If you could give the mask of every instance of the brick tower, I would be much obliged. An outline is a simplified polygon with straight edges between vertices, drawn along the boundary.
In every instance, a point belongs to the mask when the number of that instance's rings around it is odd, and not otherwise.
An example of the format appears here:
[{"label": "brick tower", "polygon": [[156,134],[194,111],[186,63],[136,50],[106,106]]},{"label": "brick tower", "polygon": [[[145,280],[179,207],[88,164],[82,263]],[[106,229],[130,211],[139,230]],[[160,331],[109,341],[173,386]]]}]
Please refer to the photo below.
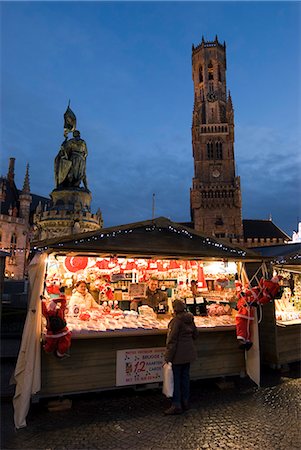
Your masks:
[{"label": "brick tower", "polygon": [[194,164],[194,175],[192,187],[190,194],[191,216],[195,229],[205,234],[221,238],[242,237],[243,233],[242,226],[241,201],[240,179],[235,173],[234,144],[234,112],[230,92],[227,95],[226,82],[226,44],[219,44],[217,36],[213,42],[206,42],[203,36],[201,44],[196,47],[192,46],[192,74],[194,85],[194,102],[192,128],[192,141]]}]

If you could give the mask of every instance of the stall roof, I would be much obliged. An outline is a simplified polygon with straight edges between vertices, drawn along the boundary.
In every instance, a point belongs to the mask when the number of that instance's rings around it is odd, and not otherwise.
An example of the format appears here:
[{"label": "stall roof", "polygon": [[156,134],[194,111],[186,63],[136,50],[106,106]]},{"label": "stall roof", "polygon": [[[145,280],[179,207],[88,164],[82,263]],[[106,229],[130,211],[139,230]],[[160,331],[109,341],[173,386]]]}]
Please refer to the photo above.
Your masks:
[{"label": "stall roof", "polygon": [[257,253],[263,257],[271,258],[273,264],[288,265],[301,265],[301,242],[298,243],[291,243],[287,244],[270,246],[256,247],[252,248],[252,250]]},{"label": "stall roof", "polygon": [[155,219],[107,228],[91,232],[76,235],[37,242],[33,246],[34,251],[42,251],[62,253],[110,255],[123,256],[148,256],[182,258],[203,258],[216,259],[225,258],[234,260],[263,259],[255,253],[245,249],[232,246],[211,237],[207,237],[190,228],[171,221],[163,216]]}]

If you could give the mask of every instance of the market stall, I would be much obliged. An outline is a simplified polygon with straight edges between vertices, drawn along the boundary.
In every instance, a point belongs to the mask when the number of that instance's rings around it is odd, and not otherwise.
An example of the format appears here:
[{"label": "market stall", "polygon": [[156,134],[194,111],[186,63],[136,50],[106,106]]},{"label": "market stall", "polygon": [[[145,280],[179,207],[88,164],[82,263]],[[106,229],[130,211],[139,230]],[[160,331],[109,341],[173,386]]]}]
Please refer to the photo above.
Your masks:
[{"label": "market stall", "polygon": [[268,364],[272,367],[277,368],[292,362],[301,360],[301,243],[291,244],[257,248],[253,251],[258,251],[262,256],[270,258],[271,270],[275,272],[282,277],[281,282],[281,289],[277,299],[265,306],[262,311],[262,320],[259,327],[260,343],[260,351],[262,363]]},{"label": "market stall", "polygon": [[[92,233],[37,244],[34,249],[37,253],[35,265],[40,264],[36,272],[32,271],[35,287],[32,291],[28,315],[31,319],[23,337],[24,342],[31,331],[33,322],[36,330],[34,340],[40,343],[34,351],[30,348],[23,349],[32,355],[33,362],[29,370],[17,364],[15,407],[17,427],[26,426],[25,417],[18,416],[20,395],[25,371],[31,370],[38,382],[31,388],[31,394],[37,398],[93,391],[161,382],[162,378],[162,367],[167,328],[172,310],[172,299],[181,298],[195,315],[195,321],[200,333],[197,343],[198,358],[191,368],[191,379],[243,374],[246,370],[245,352],[238,348],[235,330],[235,310],[231,307],[235,297],[235,282],[241,277],[244,261],[259,259],[251,252],[230,246],[163,218],[105,229]],[[67,302],[66,317],[68,327],[72,334],[70,357],[61,360],[41,350],[41,338],[45,341],[45,319],[41,316],[40,293],[51,299],[59,295],[58,288],[64,286]],[[163,311],[159,306],[156,311],[138,302],[144,298],[146,284],[153,275],[157,278],[160,290],[166,293],[167,304]],[[85,280],[98,307],[84,311],[70,305],[76,281]],[[257,365],[258,355],[258,345],[249,353]],[[197,292],[191,290],[192,280],[197,283]],[[137,302],[137,310],[132,310],[130,306],[133,301]],[[40,354],[41,369],[36,361]]]}]

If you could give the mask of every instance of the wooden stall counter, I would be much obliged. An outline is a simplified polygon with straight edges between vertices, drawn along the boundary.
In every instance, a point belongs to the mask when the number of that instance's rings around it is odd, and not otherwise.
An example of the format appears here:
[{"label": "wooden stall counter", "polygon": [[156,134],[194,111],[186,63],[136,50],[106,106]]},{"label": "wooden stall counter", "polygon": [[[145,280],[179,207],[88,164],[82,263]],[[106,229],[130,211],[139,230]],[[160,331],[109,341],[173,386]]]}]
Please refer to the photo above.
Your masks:
[{"label": "wooden stall counter", "polygon": [[[48,355],[42,349],[42,357],[41,390],[34,398],[36,402],[41,397],[61,396],[69,394],[108,390],[119,387],[116,382],[117,376],[117,352],[132,349],[160,349],[164,351],[167,329],[139,330],[78,333],[73,335],[70,351],[70,357],[60,361],[52,355]],[[197,359],[191,366],[191,379],[199,379],[235,375],[239,375],[245,371],[244,351],[238,349],[234,326],[220,327],[198,328],[200,333],[196,343],[197,349]]]},{"label": "wooden stall counter", "polygon": [[301,325],[300,321],[276,321],[275,310],[274,303],[271,302],[263,306],[263,315],[262,320],[259,326],[261,362],[275,368],[279,368],[284,365],[301,360]]}]

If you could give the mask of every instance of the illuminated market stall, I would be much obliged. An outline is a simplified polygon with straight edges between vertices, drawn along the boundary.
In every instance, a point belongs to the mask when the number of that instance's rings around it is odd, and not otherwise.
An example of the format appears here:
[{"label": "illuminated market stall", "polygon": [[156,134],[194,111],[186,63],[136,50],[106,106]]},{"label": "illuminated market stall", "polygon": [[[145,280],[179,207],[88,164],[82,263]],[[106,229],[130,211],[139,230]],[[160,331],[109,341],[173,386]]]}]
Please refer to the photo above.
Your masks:
[{"label": "illuminated market stall", "polygon": [[[30,395],[38,398],[109,389],[125,386],[162,382],[162,364],[168,323],[172,312],[172,299],[181,298],[193,314],[200,333],[197,343],[198,358],[191,366],[191,378],[195,379],[246,374],[245,352],[238,348],[235,329],[235,311],[232,307],[236,299],[236,284],[244,273],[243,262],[259,259],[251,252],[230,246],[163,218],[148,221],[125,225],[67,238],[53,240],[37,244],[34,249],[37,253],[31,265],[32,292],[28,314],[28,323],[25,327],[20,354],[29,352],[31,356],[35,383],[30,388]],[[70,357],[62,360],[44,352],[41,348],[41,338],[45,333],[45,320],[41,315],[40,294],[52,299],[58,295],[61,285],[65,288],[67,303],[67,325],[72,334]],[[99,307],[84,311],[68,305],[76,282],[84,280]],[[155,310],[138,302],[144,298],[148,280],[156,276],[161,291],[166,293],[167,304]],[[25,418],[18,414],[24,371],[20,370],[20,381],[17,385],[15,399],[15,422],[25,423]],[[253,347],[253,360],[259,359],[257,346]],[[191,281],[196,281],[196,293],[191,290]],[[15,376],[22,367],[22,361],[18,361]],[[136,311],[131,308],[133,302],[137,304]]]},{"label": "illuminated market stall", "polygon": [[262,362],[276,368],[297,361],[301,360],[301,243],[294,243],[290,244],[256,248],[253,250],[259,252],[261,256],[270,258],[272,270],[282,277],[281,283],[281,290],[278,298],[266,305],[262,311],[262,320],[259,327],[260,343],[260,353]]}]

